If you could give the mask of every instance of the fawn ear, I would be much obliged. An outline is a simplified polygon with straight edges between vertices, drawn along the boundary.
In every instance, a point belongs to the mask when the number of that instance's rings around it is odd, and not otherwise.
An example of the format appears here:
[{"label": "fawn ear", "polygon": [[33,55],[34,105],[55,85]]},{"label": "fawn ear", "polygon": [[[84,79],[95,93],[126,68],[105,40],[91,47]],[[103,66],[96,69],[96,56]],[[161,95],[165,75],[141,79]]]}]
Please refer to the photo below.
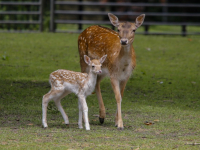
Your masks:
[{"label": "fawn ear", "polygon": [[108,17],[109,17],[111,23],[116,27],[120,26],[119,25],[119,22],[117,17],[114,15],[110,13],[108,13]]},{"label": "fawn ear", "polygon": [[84,60],[86,63],[86,64],[90,65],[91,62],[89,57],[86,55],[84,55]]},{"label": "fawn ear", "polygon": [[105,60],[107,56],[108,55],[105,55],[99,59],[100,63],[102,64]]},{"label": "fawn ear", "polygon": [[139,16],[136,18],[136,23],[135,24],[137,28],[141,26],[145,18],[145,14],[143,14]]}]

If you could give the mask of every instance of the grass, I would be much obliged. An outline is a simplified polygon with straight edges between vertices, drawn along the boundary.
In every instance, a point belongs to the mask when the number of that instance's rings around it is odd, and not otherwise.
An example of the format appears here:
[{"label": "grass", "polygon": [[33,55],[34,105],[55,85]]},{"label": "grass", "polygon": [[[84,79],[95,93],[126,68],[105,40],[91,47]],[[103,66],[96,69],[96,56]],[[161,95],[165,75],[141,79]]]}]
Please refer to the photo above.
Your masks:
[{"label": "grass", "polygon": [[[70,126],[65,126],[61,115],[51,102],[48,110],[48,122],[49,128],[45,130],[42,128],[41,117],[42,112],[41,105],[42,96],[49,91],[50,87],[48,81],[48,77],[51,72],[58,69],[67,69],[76,71],[80,71],[77,44],[78,34],[48,33],[23,34],[9,33],[1,33],[0,40],[0,145],[0,149],[88,149],[132,149],[136,150],[151,149],[200,149],[200,137],[199,139],[200,129],[200,77],[200,56],[199,52],[200,48],[199,44],[200,40],[199,36],[182,37],[180,36],[150,36],[136,35],[134,45],[137,56],[137,66],[133,74],[129,80],[123,97],[122,108],[123,119],[125,128],[123,131],[119,131],[114,126],[114,116],[116,109],[116,104],[109,80],[105,78],[101,84],[103,98],[106,108],[106,119],[103,125],[99,124],[98,117],[98,104],[96,95],[92,95],[87,98],[91,130],[87,131],[78,129],[78,106],[76,96],[72,94],[63,99],[62,104],[69,118]],[[144,121],[153,122],[153,125],[145,125]]]}]

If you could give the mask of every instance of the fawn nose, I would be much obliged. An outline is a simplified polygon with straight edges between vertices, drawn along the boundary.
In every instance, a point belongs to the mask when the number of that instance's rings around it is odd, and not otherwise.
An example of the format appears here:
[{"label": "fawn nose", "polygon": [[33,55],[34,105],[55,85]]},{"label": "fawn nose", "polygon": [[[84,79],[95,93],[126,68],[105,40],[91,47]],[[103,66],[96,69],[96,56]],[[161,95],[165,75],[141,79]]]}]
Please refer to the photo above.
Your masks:
[{"label": "fawn nose", "polygon": [[126,39],[121,39],[121,44],[123,45],[127,45],[128,44],[128,40]]}]

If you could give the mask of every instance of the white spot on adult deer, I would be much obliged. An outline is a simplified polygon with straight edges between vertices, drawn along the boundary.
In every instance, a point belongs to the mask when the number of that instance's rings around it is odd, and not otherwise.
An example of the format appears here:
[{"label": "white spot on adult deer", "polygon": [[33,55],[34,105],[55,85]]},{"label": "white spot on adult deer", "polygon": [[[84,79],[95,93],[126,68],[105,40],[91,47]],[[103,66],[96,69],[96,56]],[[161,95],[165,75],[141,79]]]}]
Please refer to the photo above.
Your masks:
[{"label": "white spot on adult deer", "polygon": [[[105,111],[105,107],[103,101],[100,88],[100,82],[105,76],[109,76],[114,93],[117,104],[117,108],[115,120],[115,125],[119,129],[123,129],[123,124],[121,110],[121,103],[125,87],[128,80],[132,72],[136,65],[136,58],[133,46],[132,46],[137,28],[141,26],[144,20],[145,16],[144,14],[137,17],[135,23],[125,22],[119,22],[118,18],[114,14],[109,13],[108,15],[111,22],[117,28],[118,32],[116,32],[108,28],[96,25],[91,26],[86,29],[79,35],[78,42],[79,45],[85,42],[84,47],[79,46],[80,62],[82,72],[87,72],[88,68],[87,64],[85,63],[83,58],[85,54],[92,58],[99,58],[103,55],[107,54],[107,58],[105,62],[102,67],[102,74],[98,75],[97,82],[95,90],[98,98],[99,104],[99,117],[100,123],[103,123],[106,115]],[[86,42],[81,39],[83,38],[87,39]],[[86,32],[90,29],[90,33]],[[93,41],[89,43],[88,41]],[[95,48],[95,53],[94,51]]]},{"label": "white spot on adult deer", "polygon": [[105,55],[99,59],[95,59],[91,60],[90,59],[87,55],[84,55],[84,62],[87,64],[88,68],[88,75],[87,73],[83,73],[66,70],[62,70],[62,69],[52,72],[50,75],[49,81],[51,86],[51,90],[46,94],[43,96],[42,105],[42,121],[44,128],[48,127],[46,118],[47,116],[47,107],[50,100],[54,100],[55,103],[62,115],[64,120],[65,124],[69,124],[68,116],[66,114],[63,108],[62,107],[60,102],[62,98],[71,93],[75,93],[78,97],[79,117],[78,124],[79,128],[83,128],[82,123],[82,119],[84,116],[85,126],[86,130],[90,130],[90,127],[88,119],[88,107],[86,101],[86,97],[92,93],[94,91],[96,83],[97,75],[102,73],[101,67],[107,56],[108,55]]}]

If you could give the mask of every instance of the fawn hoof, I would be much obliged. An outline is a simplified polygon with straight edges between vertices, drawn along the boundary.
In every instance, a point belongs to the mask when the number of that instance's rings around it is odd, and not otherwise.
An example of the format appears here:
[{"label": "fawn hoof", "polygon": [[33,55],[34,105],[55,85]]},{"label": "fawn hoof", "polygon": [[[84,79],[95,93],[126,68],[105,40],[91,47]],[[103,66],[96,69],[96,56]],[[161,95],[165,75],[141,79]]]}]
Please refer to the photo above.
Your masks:
[{"label": "fawn hoof", "polygon": [[91,128],[86,128],[87,131],[91,130],[89,129]]},{"label": "fawn hoof", "polygon": [[99,116],[99,121],[102,125],[104,122],[104,118],[100,118]]}]

